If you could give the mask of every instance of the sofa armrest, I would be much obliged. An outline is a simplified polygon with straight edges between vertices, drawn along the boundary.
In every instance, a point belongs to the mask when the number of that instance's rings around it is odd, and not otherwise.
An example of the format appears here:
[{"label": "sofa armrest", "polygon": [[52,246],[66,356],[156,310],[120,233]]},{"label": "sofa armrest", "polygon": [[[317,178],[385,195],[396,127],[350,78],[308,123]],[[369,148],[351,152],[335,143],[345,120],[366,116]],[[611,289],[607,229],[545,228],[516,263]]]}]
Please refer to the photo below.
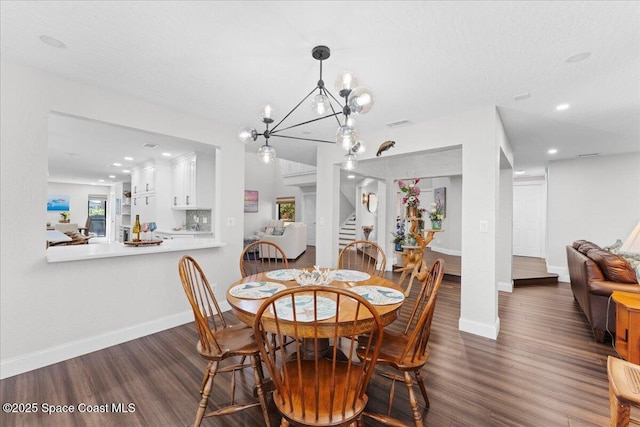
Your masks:
[{"label": "sofa armrest", "polygon": [[609,297],[613,291],[618,291],[636,293],[640,293],[640,285],[638,284],[616,282],[608,281],[603,281],[598,280],[589,282],[589,293],[595,295],[599,295]]}]

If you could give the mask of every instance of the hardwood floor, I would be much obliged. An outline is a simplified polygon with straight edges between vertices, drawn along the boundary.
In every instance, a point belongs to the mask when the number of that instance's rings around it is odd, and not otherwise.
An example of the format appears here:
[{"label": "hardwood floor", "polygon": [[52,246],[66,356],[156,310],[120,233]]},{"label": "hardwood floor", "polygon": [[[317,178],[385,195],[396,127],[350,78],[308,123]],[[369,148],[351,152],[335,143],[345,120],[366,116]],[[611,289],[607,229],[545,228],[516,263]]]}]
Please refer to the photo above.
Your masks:
[{"label": "hardwood floor", "polygon": [[[423,412],[426,426],[607,426],[609,409],[606,357],[615,353],[609,344],[596,343],[585,319],[573,297],[568,284],[521,287],[499,295],[500,336],[494,341],[458,331],[460,284],[446,280],[440,290],[434,317],[430,345],[430,358],[423,372],[431,403],[430,409]],[[192,323],[178,327],[0,381],[0,400],[4,403],[38,403],[40,412],[33,414],[0,414],[1,426],[189,426],[193,421],[200,396],[198,392],[202,373],[207,364],[195,352],[196,335]],[[205,420],[202,426],[263,426],[260,410],[255,408],[222,418]],[[389,382],[375,375],[369,389],[369,412],[386,412]],[[392,415],[412,426],[406,390],[402,384],[397,384]],[[215,380],[211,402],[228,400],[230,375],[218,375]],[[237,396],[251,398],[252,375],[248,372],[237,378]],[[51,405],[74,405],[75,413],[41,414],[45,403]],[[81,403],[92,405],[108,405],[108,413],[78,413]],[[393,329],[399,329],[418,290],[416,286]],[[308,251],[293,264],[298,267],[315,263],[314,253]],[[269,397],[272,425],[279,425],[279,416]],[[133,412],[117,413],[111,405],[120,403]],[[366,420],[366,426],[376,425],[370,420]]]}]

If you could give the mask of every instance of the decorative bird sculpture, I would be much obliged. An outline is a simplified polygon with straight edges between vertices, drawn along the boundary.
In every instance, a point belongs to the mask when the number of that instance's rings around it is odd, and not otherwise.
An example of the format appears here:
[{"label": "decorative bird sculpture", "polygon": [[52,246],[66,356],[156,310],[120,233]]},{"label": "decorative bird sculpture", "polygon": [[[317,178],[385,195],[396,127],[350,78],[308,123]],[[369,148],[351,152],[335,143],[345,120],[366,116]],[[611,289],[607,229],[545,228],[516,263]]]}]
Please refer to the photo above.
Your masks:
[{"label": "decorative bird sculpture", "polygon": [[383,152],[388,150],[395,145],[395,141],[388,140],[384,142],[379,146],[376,156],[379,157]]}]

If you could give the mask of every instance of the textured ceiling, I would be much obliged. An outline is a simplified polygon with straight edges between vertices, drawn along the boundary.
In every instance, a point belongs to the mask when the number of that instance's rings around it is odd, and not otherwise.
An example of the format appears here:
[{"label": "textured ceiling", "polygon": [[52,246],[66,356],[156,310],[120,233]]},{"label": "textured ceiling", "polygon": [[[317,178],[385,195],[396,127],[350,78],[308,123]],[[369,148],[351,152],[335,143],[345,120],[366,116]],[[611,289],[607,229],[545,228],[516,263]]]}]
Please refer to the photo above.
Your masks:
[{"label": "textured ceiling", "polygon": [[[309,53],[314,45],[326,44],[333,52],[324,65],[324,78],[331,90],[335,76],[345,69],[356,73],[377,97],[373,110],[358,121],[361,137],[367,143],[367,135],[384,133],[393,140],[393,131],[384,124],[404,119],[417,123],[487,105],[497,105],[514,149],[516,168],[539,173],[549,161],[548,148],[558,147],[557,159],[593,153],[608,154],[640,150],[640,2],[557,1],[553,2],[421,2],[417,1],[303,2],[204,2],[73,2],[0,2],[1,59],[25,64],[69,78],[203,117],[237,129],[248,124],[258,127],[257,108],[270,102],[282,116],[313,88],[318,77],[318,64]],[[315,163],[314,143],[284,141],[276,145],[280,157]],[[336,122],[314,125],[307,137],[333,139]],[[67,49],[54,49],[38,40],[43,33],[65,42]],[[578,64],[564,62],[571,55],[587,51],[592,55]],[[564,102],[572,104],[570,109],[559,113],[554,106]],[[514,95],[530,92],[530,98],[514,102]],[[368,141],[369,149],[375,149],[381,141]]]}]

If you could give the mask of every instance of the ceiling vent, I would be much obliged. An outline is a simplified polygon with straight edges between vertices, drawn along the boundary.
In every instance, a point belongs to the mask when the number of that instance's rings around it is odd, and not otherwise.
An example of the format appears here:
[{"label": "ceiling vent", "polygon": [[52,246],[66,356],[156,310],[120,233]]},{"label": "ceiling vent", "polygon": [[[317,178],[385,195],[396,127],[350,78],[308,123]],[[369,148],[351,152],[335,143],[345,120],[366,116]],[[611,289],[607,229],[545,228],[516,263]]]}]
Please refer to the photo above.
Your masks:
[{"label": "ceiling vent", "polygon": [[599,156],[599,153],[590,153],[586,154],[580,154],[577,156],[581,158],[586,157],[590,157]]},{"label": "ceiling vent", "polygon": [[523,93],[521,94],[516,95],[512,98],[516,101],[527,99],[530,97],[530,93]]},{"label": "ceiling vent", "polygon": [[149,143],[145,143],[144,145],[143,143],[143,147],[150,148],[150,149],[154,149],[158,147],[158,144]]},{"label": "ceiling vent", "polygon": [[405,119],[403,120],[401,120],[393,122],[387,123],[386,126],[390,128],[394,128],[406,126],[412,124],[409,120]]}]

